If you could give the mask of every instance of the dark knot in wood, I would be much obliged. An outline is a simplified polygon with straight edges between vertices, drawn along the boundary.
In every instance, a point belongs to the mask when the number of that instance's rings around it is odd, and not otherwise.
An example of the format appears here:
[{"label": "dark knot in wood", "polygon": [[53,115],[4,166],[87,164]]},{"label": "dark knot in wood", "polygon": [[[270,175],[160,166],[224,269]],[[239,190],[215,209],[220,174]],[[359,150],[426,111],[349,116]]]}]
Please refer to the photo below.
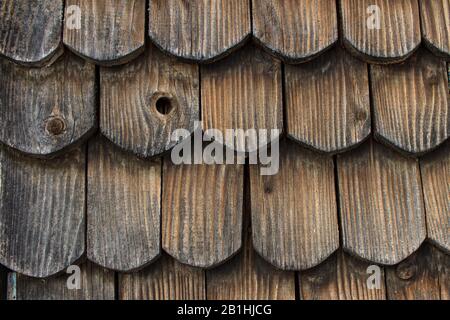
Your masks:
[{"label": "dark knot in wood", "polygon": [[66,128],[65,120],[63,118],[56,116],[52,116],[47,119],[45,123],[45,129],[47,133],[53,136],[57,136],[63,134]]},{"label": "dark knot in wood", "polygon": [[396,273],[399,278],[403,280],[409,280],[413,278],[416,275],[417,271],[417,266],[409,262],[405,262],[400,264],[399,264],[396,270]]}]

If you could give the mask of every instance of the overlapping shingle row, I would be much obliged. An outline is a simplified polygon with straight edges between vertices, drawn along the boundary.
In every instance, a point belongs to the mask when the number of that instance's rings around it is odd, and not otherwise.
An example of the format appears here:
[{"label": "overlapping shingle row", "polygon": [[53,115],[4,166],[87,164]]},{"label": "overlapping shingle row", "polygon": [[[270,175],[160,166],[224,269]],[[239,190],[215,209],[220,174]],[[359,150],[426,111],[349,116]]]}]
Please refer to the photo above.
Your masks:
[{"label": "overlapping shingle row", "polygon": [[[41,1],[36,7],[25,1],[0,1],[0,87],[0,157],[0,263],[27,276],[46,277],[59,272],[85,255],[96,264],[118,271],[135,271],[155,261],[163,250],[182,263],[207,269],[223,264],[243,247],[243,205],[249,200],[253,247],[263,259],[283,270],[303,270],[319,265],[340,247],[362,259],[392,266],[413,254],[426,238],[448,253],[449,247],[449,213],[448,138],[450,131],[448,76],[449,44],[449,1],[422,1],[336,1],[327,0],[258,1],[150,0],[147,29],[144,0],[126,1]],[[182,128],[194,132],[194,122],[201,119],[204,129],[283,129],[280,148],[281,161],[279,174],[260,177],[258,167],[209,165],[177,166],[161,156],[177,144],[170,137],[174,129]],[[248,181],[250,199],[244,198],[244,181]],[[381,18],[370,29],[367,17]],[[245,254],[245,260],[254,265],[254,256]],[[217,287],[227,273],[226,269],[217,279]],[[99,127],[100,134],[85,144]],[[81,22],[75,20],[79,7]],[[248,271],[238,262],[234,267]],[[171,110],[160,110],[163,103]],[[250,151],[237,146],[237,151]]]}]

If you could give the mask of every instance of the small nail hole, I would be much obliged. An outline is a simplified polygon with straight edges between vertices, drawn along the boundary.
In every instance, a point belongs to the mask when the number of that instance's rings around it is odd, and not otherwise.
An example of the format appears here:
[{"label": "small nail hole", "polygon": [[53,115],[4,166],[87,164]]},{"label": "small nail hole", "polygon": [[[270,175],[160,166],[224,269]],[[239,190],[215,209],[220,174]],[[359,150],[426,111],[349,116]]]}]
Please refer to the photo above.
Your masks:
[{"label": "small nail hole", "polygon": [[160,97],[156,102],[156,110],[162,115],[166,115],[170,114],[173,109],[173,107],[172,103],[170,99],[166,97]]}]

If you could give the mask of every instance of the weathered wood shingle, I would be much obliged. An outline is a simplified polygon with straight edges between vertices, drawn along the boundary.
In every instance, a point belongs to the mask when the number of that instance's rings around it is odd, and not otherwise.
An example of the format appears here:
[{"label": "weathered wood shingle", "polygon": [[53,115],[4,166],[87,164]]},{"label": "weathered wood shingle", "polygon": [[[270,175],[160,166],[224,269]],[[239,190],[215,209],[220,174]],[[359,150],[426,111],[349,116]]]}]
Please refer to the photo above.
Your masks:
[{"label": "weathered wood shingle", "polygon": [[446,67],[445,62],[434,56],[424,48],[403,64],[385,66],[371,65],[371,79],[373,99],[374,131],[375,137],[405,152],[418,155],[426,153],[437,146],[450,136],[450,97],[448,87]]},{"label": "weathered wood shingle", "polygon": [[30,66],[42,66],[49,63],[62,53],[62,41],[61,36],[63,20],[63,8],[64,0],[49,0],[29,1],[7,0],[0,0],[0,54],[18,63]]},{"label": "weathered wood shingle", "polygon": [[0,146],[0,263],[13,270],[29,276],[38,277],[48,277],[61,271],[79,259],[84,252],[85,230],[85,151],[79,148],[59,158],[51,160],[34,159]]},{"label": "weathered wood shingle", "polygon": [[369,141],[355,150],[338,157],[338,169],[340,212],[342,230],[343,248],[349,252],[369,261],[382,264],[391,265],[398,263],[417,250],[426,237],[425,211],[423,202],[421,182],[418,161],[414,159],[404,157],[397,153],[373,141]]},{"label": "weathered wood shingle", "polygon": [[335,0],[252,0],[253,30],[253,34],[257,41],[269,51],[287,62],[299,62],[311,59],[336,43],[338,39],[338,26]]},{"label": "weathered wood shingle", "polygon": [[[126,63],[144,51],[145,35],[145,20],[146,0],[104,0],[100,1],[82,0],[66,0],[66,12],[64,28],[64,44],[74,52],[91,61],[104,65],[112,65]],[[78,26],[77,20],[79,14],[80,21]]]},{"label": "weathered wood shingle", "polygon": [[[299,273],[299,279],[300,299],[305,300],[382,300],[386,299],[385,273],[383,267],[375,266],[368,262],[364,262],[340,250],[338,252],[317,267]],[[369,283],[378,287],[369,288],[367,284],[368,279],[375,269],[369,269],[369,266],[375,267],[379,267],[379,283],[371,282]]]},{"label": "weathered wood shingle", "polygon": [[370,134],[371,128],[368,70],[367,64],[358,60],[338,47],[306,64],[285,66],[285,92],[287,127],[287,136],[309,147],[323,152],[332,153],[343,151],[360,143]]},{"label": "weathered wood shingle", "polygon": [[[201,99],[203,130],[218,129],[224,133],[229,129],[237,129],[245,131],[249,129],[264,129],[268,130],[267,143],[278,138],[283,126],[282,103],[282,79],[280,62],[254,46],[247,47],[219,62],[201,67]],[[257,150],[260,140],[250,138],[245,142],[243,135],[238,135],[234,140],[224,138],[224,145],[239,152],[251,152]],[[271,129],[280,130],[272,135]]]},{"label": "weathered wood shingle", "polygon": [[436,245],[450,253],[450,140],[437,150],[427,155],[420,160],[420,164],[426,213],[428,237]]},{"label": "weathered wood shingle", "polygon": [[199,268],[192,267],[178,262],[173,258],[164,253],[161,258],[145,269],[136,273],[124,274],[119,274],[118,291],[120,300],[205,300],[206,296],[205,275],[205,271]]},{"label": "weathered wood shingle", "polygon": [[184,59],[202,62],[209,62],[219,59],[244,43],[244,40],[251,34],[250,0],[154,0],[150,2],[149,15],[149,31],[150,37],[158,47],[171,54]]},{"label": "weathered wood shingle", "polygon": [[0,64],[0,124],[0,141],[23,152],[39,156],[48,156],[62,151],[76,142],[89,136],[96,127],[96,109],[95,100],[96,90],[94,66],[70,54],[66,54],[61,60],[47,68],[33,69],[15,65],[14,63],[1,59]]},{"label": "weathered wood shingle", "polygon": [[387,296],[389,300],[439,300],[441,296],[441,288],[446,291],[450,290],[449,283],[444,277],[445,271],[440,268],[446,268],[448,274],[450,258],[447,255],[446,260],[440,260],[442,254],[430,244],[424,244],[419,250],[397,265],[386,268],[386,276]]},{"label": "weathered wood shingle", "polygon": [[150,157],[165,152],[174,146],[177,142],[171,139],[172,132],[177,129],[184,129],[193,133],[195,121],[199,121],[199,77],[197,65],[184,63],[163,54],[155,46],[150,46],[144,56],[124,66],[112,68],[102,68],[100,72],[101,91],[100,106],[100,130],[107,138],[120,147],[143,157]]},{"label": "weathered wood shingle", "polygon": [[14,273],[9,274],[8,289],[8,299],[11,300],[115,300],[115,294],[114,272],[94,265],[88,262],[80,266],[80,285],[79,289],[68,288],[68,283],[74,284],[69,277],[74,274],[72,270],[69,274],[63,273],[55,277],[44,279],[38,279],[25,276],[20,274]]},{"label": "weathered wood shingle", "polygon": [[417,0],[339,0],[341,17],[343,44],[350,51],[368,61],[379,63],[394,63],[404,60],[411,55],[421,42],[419,9]]},{"label": "weathered wood shingle", "polygon": [[310,268],[322,262],[339,247],[339,237],[334,176],[334,170],[333,159],[304,149],[292,142],[284,141],[280,148],[279,170],[276,175],[264,176],[260,174],[259,166],[250,166],[253,243],[256,251],[264,258],[280,269],[297,270]]},{"label": "weathered wood shingle", "polygon": [[122,271],[129,271],[142,267],[155,259],[160,253],[161,165],[160,159],[150,160],[142,160],[131,154],[118,149],[103,138],[98,138],[89,143],[88,164],[87,243],[87,255],[90,260],[107,268]]},{"label": "weathered wood shingle", "polygon": [[246,176],[245,196],[246,200],[245,202],[243,238],[243,248],[238,254],[225,264],[213,269],[207,271],[206,277],[207,279],[207,298],[211,300],[295,300],[295,273],[291,271],[284,271],[276,269],[275,267],[262,259],[254,250],[252,244],[252,236],[250,199],[249,178],[250,177]]},{"label": "weathered wood shingle", "polygon": [[162,244],[165,251],[183,263],[199,267],[212,267],[223,262],[232,256],[241,248],[242,227],[243,189],[243,165],[208,165],[204,164],[198,165],[174,165],[169,157],[164,160],[163,181],[162,216]]},{"label": "weathered wood shingle", "polygon": [[450,0],[419,0],[420,8],[421,12],[422,34],[425,45],[427,45],[430,50],[448,60],[450,60]]}]

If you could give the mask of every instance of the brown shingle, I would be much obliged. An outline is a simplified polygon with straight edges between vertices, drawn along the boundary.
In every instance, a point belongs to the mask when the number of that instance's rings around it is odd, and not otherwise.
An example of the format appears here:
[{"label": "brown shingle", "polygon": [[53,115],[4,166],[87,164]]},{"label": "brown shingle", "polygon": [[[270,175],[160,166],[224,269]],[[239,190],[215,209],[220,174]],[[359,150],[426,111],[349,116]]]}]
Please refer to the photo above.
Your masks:
[{"label": "brown shingle", "polygon": [[1,192],[0,197],[1,210],[0,215],[0,262],[4,265],[13,270],[29,276],[38,277],[47,277],[59,272],[79,259],[84,252],[85,230],[85,150],[78,148],[57,159],[47,160],[33,159],[0,145],[0,188]]},{"label": "brown shingle", "polygon": [[422,34],[424,42],[432,51],[446,59],[450,60],[450,0],[436,0],[432,1],[428,0],[419,0],[421,12]]},{"label": "brown shingle", "polygon": [[198,267],[212,267],[223,262],[232,256],[241,248],[242,227],[243,189],[243,165],[208,165],[204,164],[198,165],[174,165],[168,156],[164,161],[163,180],[162,213],[162,245],[164,250],[181,262]]},{"label": "brown shingle", "polygon": [[410,56],[419,45],[421,40],[420,27],[420,20],[417,0],[340,0],[340,9],[342,24],[343,43],[350,51],[368,61],[379,63],[392,63],[401,61]]},{"label": "brown shingle", "polygon": [[160,255],[160,220],[161,198],[161,159],[147,161],[137,158],[132,154],[119,150],[103,138],[97,138],[89,143],[88,164],[87,235],[87,255],[90,260],[106,268],[122,271],[129,271],[145,266]]},{"label": "brown shingle", "polygon": [[[299,273],[299,277],[300,299],[305,300],[382,300],[386,299],[386,292],[384,268],[379,266],[375,266],[370,263],[362,261],[340,250],[326,261],[314,268]],[[379,267],[379,287],[369,288],[367,285],[367,281],[375,269],[367,269],[371,266],[374,268]],[[375,282],[371,284],[377,285]]]},{"label": "brown shingle", "polygon": [[[184,129],[190,132],[194,132],[194,122],[199,120],[199,83],[198,66],[191,64],[184,63],[161,53],[156,47],[150,46],[144,55],[124,66],[112,68],[101,68],[100,73],[100,128],[103,135],[122,148],[143,157],[151,157],[170,150],[177,142],[171,139],[172,132],[177,129]],[[161,114],[162,110],[158,111],[157,104],[162,101],[168,101],[171,106],[169,114]]]},{"label": "brown shingle", "polygon": [[255,249],[260,255],[278,268],[290,270],[297,270],[310,268],[322,262],[339,247],[339,236],[335,188],[333,159],[304,149],[292,142],[282,142],[280,149],[280,168],[277,174],[269,176],[260,175],[260,167],[253,164],[250,168],[253,244]]},{"label": "brown shingle", "polygon": [[[437,249],[430,245],[425,243],[419,250],[396,266],[386,268],[387,297],[391,300],[440,300],[440,275],[444,274],[438,269],[442,266],[448,269],[449,262],[449,258],[446,257],[447,261],[440,261],[440,254]],[[445,287],[445,280],[442,278],[442,289],[449,290]]]},{"label": "brown shingle", "polygon": [[431,241],[448,252],[450,252],[450,139],[449,141],[436,151],[427,155],[420,160],[421,171],[426,212],[428,237]]},{"label": "brown shingle", "polygon": [[[70,49],[76,53],[89,60],[102,65],[112,65],[125,63],[131,60],[144,51],[145,34],[145,12],[146,0],[104,0],[100,1],[84,0],[66,0],[66,8],[70,8],[74,7],[79,9],[72,11],[67,9],[64,30],[64,44]],[[80,28],[72,23],[76,23],[77,14],[80,14]]]},{"label": "brown shingle", "polygon": [[9,273],[8,299],[11,300],[113,300],[115,292],[114,285],[114,272],[99,267],[89,262],[80,265],[80,289],[68,289],[68,281],[72,273],[59,275],[48,279],[37,279],[14,273]]},{"label": "brown shingle", "polygon": [[371,129],[369,86],[369,81],[367,64],[358,60],[340,48],[336,48],[314,60],[305,64],[285,66],[285,94],[287,125],[287,135],[302,144],[322,152],[334,153],[343,151],[357,145],[369,136]]},{"label": "brown shingle", "polygon": [[62,53],[61,39],[63,11],[63,0],[42,0],[34,2],[27,1],[7,0],[0,0],[0,54],[18,63],[30,66],[42,66],[50,62]]},{"label": "brown shingle", "polygon": [[375,137],[405,152],[419,155],[427,152],[435,148],[449,137],[450,131],[449,93],[447,86],[447,76],[445,62],[437,58],[427,51],[424,48],[403,64],[385,66],[377,65],[371,66],[371,79],[373,99],[374,129]]},{"label": "brown shingle", "polygon": [[259,300],[295,300],[295,273],[290,271],[280,271],[257,255],[253,249],[252,244],[252,234],[250,220],[249,196],[250,194],[247,184],[246,197],[246,208],[244,214],[244,223],[243,248],[238,254],[225,264],[216,268],[207,271],[207,298],[211,300]]},{"label": "brown shingle", "polygon": [[[282,109],[282,75],[280,62],[261,50],[253,46],[249,46],[219,62],[201,67],[201,99],[203,130],[218,129],[225,134],[227,129],[241,129],[245,131],[249,129],[267,129],[269,135],[271,129],[277,129],[281,131],[283,126]],[[251,152],[258,149],[255,140],[250,139],[246,142],[240,136],[232,141],[227,140],[224,142],[226,146],[239,152]],[[269,139],[274,140],[279,137],[279,133],[274,136],[270,134]]]},{"label": "brown shingle", "polygon": [[192,267],[178,262],[173,258],[164,253],[162,257],[144,270],[130,274],[120,274],[118,283],[119,297],[120,300],[203,300],[206,298],[205,285],[205,271],[199,268]]},{"label": "brown shingle", "polygon": [[158,47],[171,54],[184,59],[202,62],[209,62],[217,60],[243,44],[250,34],[251,30],[250,5],[248,0],[193,0],[189,1],[179,0],[154,0],[149,3],[149,31],[150,37]]},{"label": "brown shingle", "polygon": [[326,0],[252,0],[253,30],[253,34],[256,40],[270,52],[282,59],[288,62],[299,62],[311,59],[332,46],[338,41],[338,28],[336,6],[334,1]]},{"label": "brown shingle", "polygon": [[95,82],[95,73],[94,66],[70,54],[66,54],[63,58],[48,68],[26,68],[2,59],[0,63],[0,133],[0,141],[25,153],[40,156],[48,156],[58,152],[64,152],[66,148],[90,135],[96,127]]},{"label": "brown shingle", "polygon": [[340,212],[342,230],[343,248],[349,252],[366,260],[381,264],[392,265],[401,261],[417,250],[426,237],[425,217],[418,161],[403,156],[373,141],[368,141],[364,145],[353,151],[338,157],[338,169]]}]

